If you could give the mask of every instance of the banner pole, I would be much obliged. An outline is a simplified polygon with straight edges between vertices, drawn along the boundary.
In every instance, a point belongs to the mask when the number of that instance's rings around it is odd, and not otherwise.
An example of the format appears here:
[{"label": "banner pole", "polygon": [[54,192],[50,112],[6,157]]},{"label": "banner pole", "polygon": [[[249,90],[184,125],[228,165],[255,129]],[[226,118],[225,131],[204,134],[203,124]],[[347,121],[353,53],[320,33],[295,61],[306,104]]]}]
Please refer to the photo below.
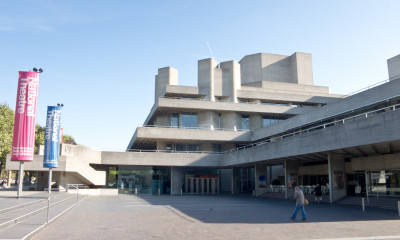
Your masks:
[{"label": "banner pole", "polygon": [[19,172],[18,185],[18,189],[17,196],[19,199],[22,195],[23,183],[24,167],[24,161],[20,161]]},{"label": "banner pole", "polygon": [[48,184],[48,193],[50,194],[51,193],[51,189],[52,177],[52,168],[49,168]]}]

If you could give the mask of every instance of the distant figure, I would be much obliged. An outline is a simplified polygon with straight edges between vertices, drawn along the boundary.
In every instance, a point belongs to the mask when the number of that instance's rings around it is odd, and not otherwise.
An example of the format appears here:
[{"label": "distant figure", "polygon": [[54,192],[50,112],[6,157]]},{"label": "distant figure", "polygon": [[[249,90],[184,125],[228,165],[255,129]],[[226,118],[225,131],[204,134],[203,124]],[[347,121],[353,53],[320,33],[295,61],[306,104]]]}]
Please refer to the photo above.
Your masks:
[{"label": "distant figure", "polygon": [[302,221],[306,221],[306,215],[304,205],[304,195],[303,193],[297,185],[295,188],[295,192],[294,199],[296,200],[296,204],[295,209],[291,217],[290,218],[294,221],[300,208],[302,212]]},{"label": "distant figure", "polygon": [[359,183],[358,183],[356,187],[355,188],[355,193],[356,195],[360,195],[361,193],[361,187]]},{"label": "distant figure", "polygon": [[314,188],[315,201],[319,204],[320,202],[321,199],[322,201],[322,192],[320,184],[316,184],[318,185]]}]

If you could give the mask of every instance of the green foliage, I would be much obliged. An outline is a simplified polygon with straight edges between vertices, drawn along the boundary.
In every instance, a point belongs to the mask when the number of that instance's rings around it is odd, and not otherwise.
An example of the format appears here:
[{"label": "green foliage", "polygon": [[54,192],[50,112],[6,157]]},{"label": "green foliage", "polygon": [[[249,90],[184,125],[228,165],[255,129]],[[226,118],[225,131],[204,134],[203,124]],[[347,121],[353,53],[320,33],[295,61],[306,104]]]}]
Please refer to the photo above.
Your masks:
[{"label": "green foliage", "polygon": [[63,135],[63,140],[62,140],[63,142],[61,143],[74,144],[72,145],[77,145],[76,141],[75,140],[72,136],[68,135]]},{"label": "green foliage", "polygon": [[35,131],[35,147],[34,151],[36,155],[38,153],[39,145],[44,145],[44,140],[45,132],[46,128],[44,127],[39,126],[41,125],[36,124]]},{"label": "green foliage", "polygon": [[1,104],[0,105],[0,171],[1,173],[5,165],[6,155],[11,153],[13,135],[14,119],[14,112],[7,104],[3,103]]}]

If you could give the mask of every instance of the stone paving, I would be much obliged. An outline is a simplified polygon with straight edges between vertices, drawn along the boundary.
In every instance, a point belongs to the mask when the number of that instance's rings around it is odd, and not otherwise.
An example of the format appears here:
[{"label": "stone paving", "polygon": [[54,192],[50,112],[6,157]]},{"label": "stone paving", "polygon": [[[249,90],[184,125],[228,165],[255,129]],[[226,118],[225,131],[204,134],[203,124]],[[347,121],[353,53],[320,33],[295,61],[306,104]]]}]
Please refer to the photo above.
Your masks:
[{"label": "stone paving", "polygon": [[294,200],[287,200],[225,195],[213,196],[143,196],[120,195],[116,196],[89,197],[66,214],[38,233],[33,239],[37,240],[46,239],[336,239],[340,238],[355,239],[400,239],[400,218],[396,211],[367,208],[365,213],[359,206],[346,206],[334,204],[319,204],[312,203],[306,207],[307,217],[307,222],[300,222],[300,212],[296,221],[291,221],[289,217],[294,208]]}]

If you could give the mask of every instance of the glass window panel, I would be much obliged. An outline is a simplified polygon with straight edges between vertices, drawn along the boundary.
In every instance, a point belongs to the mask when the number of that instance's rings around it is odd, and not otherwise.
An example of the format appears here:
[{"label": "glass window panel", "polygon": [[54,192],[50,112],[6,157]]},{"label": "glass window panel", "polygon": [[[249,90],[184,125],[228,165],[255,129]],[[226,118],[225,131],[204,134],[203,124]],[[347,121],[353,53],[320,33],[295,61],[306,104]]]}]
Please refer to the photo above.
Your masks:
[{"label": "glass window panel", "polygon": [[248,115],[242,115],[242,130],[250,130],[250,119]]},{"label": "glass window panel", "polygon": [[171,127],[179,127],[179,117],[178,113],[173,113],[171,117]]}]

